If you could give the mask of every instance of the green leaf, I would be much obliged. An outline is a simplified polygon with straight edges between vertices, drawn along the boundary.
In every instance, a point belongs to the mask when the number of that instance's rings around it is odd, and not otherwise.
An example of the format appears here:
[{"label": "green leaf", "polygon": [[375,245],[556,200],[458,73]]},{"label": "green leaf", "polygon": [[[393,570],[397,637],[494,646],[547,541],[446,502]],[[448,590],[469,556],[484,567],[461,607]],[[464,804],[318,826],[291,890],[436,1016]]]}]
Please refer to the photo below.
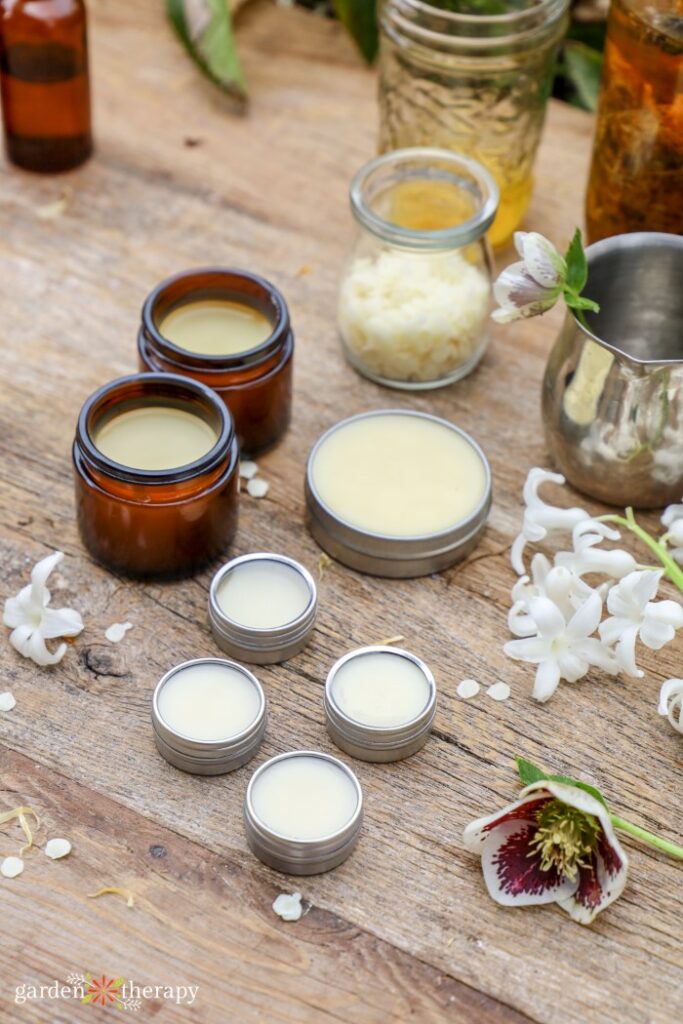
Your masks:
[{"label": "green leaf", "polygon": [[597,107],[602,71],[603,58],[600,52],[582,42],[574,40],[567,40],[564,45],[563,56],[564,74],[575,90],[580,103],[584,108],[594,112]]},{"label": "green leaf", "polygon": [[530,785],[535,782],[547,779],[546,773],[529,761],[517,755],[516,762],[520,779],[524,786]]},{"label": "green leaf", "polygon": [[600,311],[600,305],[593,300],[580,296],[568,293],[565,293],[565,302],[570,308],[583,310],[584,309],[589,310],[596,313]]},{"label": "green leaf", "polygon": [[585,286],[588,272],[586,259],[583,247],[581,232],[578,227],[564,257],[567,266],[566,287],[576,295],[579,295]]},{"label": "green leaf", "polygon": [[179,37],[195,62],[207,77],[222,89],[241,100],[246,99],[246,87],[235,43],[227,0],[197,0],[193,4],[186,0],[166,0],[167,14]]},{"label": "green leaf", "polygon": [[351,35],[368,64],[373,62],[377,54],[379,39],[376,5],[375,0],[333,0],[334,9],[339,19]]}]

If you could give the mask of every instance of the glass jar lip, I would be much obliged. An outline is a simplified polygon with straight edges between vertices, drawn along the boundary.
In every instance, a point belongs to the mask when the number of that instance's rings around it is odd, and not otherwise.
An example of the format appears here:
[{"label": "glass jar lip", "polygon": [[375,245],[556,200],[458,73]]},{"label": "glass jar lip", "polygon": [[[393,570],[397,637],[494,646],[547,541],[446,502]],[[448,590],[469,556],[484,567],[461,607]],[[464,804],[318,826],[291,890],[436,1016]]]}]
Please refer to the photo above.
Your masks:
[{"label": "glass jar lip", "polygon": [[[155,485],[183,482],[204,474],[220,466],[230,455],[233,445],[237,459],[237,449],[233,421],[228,409],[219,397],[206,385],[192,379],[175,374],[150,372],[128,375],[109,382],[90,395],[82,407],[78,418],[76,432],[76,445],[89,464],[108,476],[124,482]],[[145,393],[173,397],[174,391],[179,398],[190,392],[216,414],[220,427],[215,444],[205,455],[190,463],[169,469],[155,470],[138,469],[119,463],[102,453],[95,443],[90,430],[91,422],[107,398],[120,392],[124,400],[128,389],[136,384],[142,387],[140,394],[132,397],[143,397]]]},{"label": "glass jar lip", "polygon": [[[214,370],[237,365],[254,365],[268,357],[290,330],[289,309],[282,293],[266,279],[252,272],[236,268],[213,265],[186,269],[168,277],[157,284],[144,301],[141,314],[143,330],[153,340],[155,345],[161,352],[191,368],[207,367]],[[167,289],[180,282],[200,275],[217,279],[227,277],[246,281],[262,289],[275,309],[276,319],[269,336],[262,342],[250,349],[231,354],[216,354],[192,352],[177,345],[165,337],[157,326],[155,318],[155,307],[159,299]]]},{"label": "glass jar lip", "polygon": [[[539,0],[531,6],[498,14],[483,14],[452,11],[437,7],[425,0],[393,0],[396,6],[414,14],[441,20],[444,25],[457,25],[497,27],[508,26],[512,29],[521,28],[527,20],[535,19],[540,14],[550,15],[554,13],[560,14],[569,6],[569,0]],[[438,31],[424,29],[425,33],[434,36],[441,35]]]},{"label": "glass jar lip", "polygon": [[[350,188],[350,203],[353,215],[360,224],[383,241],[401,247],[417,251],[438,251],[457,248],[480,239],[492,224],[497,212],[499,200],[498,186],[490,172],[479,162],[462,154],[437,147],[412,147],[390,151],[377,157],[363,165],[353,178]],[[372,210],[365,200],[364,191],[371,177],[376,171],[392,166],[399,167],[419,160],[450,165],[454,173],[464,169],[474,180],[481,192],[479,209],[470,218],[455,226],[437,230],[418,230],[402,227],[385,219]],[[443,178],[443,165],[438,177]]]}]

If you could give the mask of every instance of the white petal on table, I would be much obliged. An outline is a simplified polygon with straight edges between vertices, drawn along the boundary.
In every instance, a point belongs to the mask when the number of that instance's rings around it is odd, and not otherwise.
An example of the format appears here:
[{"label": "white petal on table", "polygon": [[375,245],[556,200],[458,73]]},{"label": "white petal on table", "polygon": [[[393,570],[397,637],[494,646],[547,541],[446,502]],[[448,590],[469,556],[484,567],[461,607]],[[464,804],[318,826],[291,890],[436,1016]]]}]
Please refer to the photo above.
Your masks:
[{"label": "white petal on table", "polygon": [[0,694],[0,711],[5,712],[11,711],[16,705],[16,700],[11,692],[8,691]]}]

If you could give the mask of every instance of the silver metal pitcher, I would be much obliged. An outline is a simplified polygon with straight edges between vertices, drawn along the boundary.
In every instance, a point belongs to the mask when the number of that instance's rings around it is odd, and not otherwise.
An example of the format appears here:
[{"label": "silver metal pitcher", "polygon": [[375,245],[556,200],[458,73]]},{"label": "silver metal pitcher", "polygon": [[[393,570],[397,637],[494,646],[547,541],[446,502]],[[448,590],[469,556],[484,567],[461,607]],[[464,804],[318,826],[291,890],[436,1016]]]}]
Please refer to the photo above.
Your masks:
[{"label": "silver metal pitcher", "polygon": [[570,310],[548,362],[543,383],[542,403],[547,445],[558,468],[576,488],[611,505],[657,508],[683,498],[683,237],[661,233],[633,233],[606,238],[587,248],[589,273],[585,294],[600,304],[600,313],[585,313],[588,327],[584,327]]}]

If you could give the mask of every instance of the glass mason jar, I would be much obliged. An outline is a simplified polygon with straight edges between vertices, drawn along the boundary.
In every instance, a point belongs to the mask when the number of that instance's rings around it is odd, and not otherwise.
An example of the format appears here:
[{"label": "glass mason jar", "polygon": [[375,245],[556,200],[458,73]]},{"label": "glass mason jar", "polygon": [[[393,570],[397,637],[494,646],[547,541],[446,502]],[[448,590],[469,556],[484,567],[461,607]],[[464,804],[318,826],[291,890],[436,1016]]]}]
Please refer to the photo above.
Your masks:
[{"label": "glass mason jar", "polygon": [[[72,452],[78,527],[84,546],[98,563],[134,578],[175,578],[192,575],[226,551],[235,536],[238,514],[239,450],[230,413],[214,393],[201,383],[169,374],[139,374],[117,379],[96,391],[85,403],[79,415]],[[194,462],[168,468],[143,468],[118,462],[98,447],[98,433],[118,417],[139,410],[161,407],[177,409],[181,415],[202,419],[216,439],[212,446]],[[145,443],[136,435],[133,443],[139,448]]]},{"label": "glass mason jar", "polygon": [[683,233],[683,110],[681,102],[681,83],[683,79],[683,20],[680,3],[673,0],[611,0],[594,150],[586,203],[587,234],[591,242],[605,237],[636,231]]},{"label": "glass mason jar", "polygon": [[498,189],[489,172],[473,160],[440,149],[416,148],[388,153],[364,165],[353,180],[350,192],[351,208],[359,229],[339,291],[338,322],[344,351],[350,363],[362,374],[385,386],[406,389],[429,389],[461,379],[477,365],[487,345],[491,290],[492,262],[485,234],[497,213]]},{"label": "glass mason jar", "polygon": [[[138,340],[139,365],[142,370],[178,373],[208,385],[221,397],[231,412],[242,454],[254,455],[275,445],[288,429],[291,413],[294,340],[287,303],[279,290],[265,279],[245,271],[218,267],[209,267],[184,271],[161,282],[145,300]],[[253,347],[227,354],[210,354],[182,348],[162,335],[162,326],[167,316],[183,307],[208,300],[229,301],[255,310],[269,321],[271,331],[264,340]]]},{"label": "glass mason jar", "polygon": [[500,192],[500,208],[489,237],[494,246],[504,245],[521,222],[531,197],[533,164],[541,134],[557,50],[568,23],[568,0],[499,0],[503,14],[479,14],[468,0],[461,0],[461,10],[442,10],[437,0],[382,0],[380,62],[380,151],[412,146],[439,146],[467,154],[484,164],[496,179]]}]

